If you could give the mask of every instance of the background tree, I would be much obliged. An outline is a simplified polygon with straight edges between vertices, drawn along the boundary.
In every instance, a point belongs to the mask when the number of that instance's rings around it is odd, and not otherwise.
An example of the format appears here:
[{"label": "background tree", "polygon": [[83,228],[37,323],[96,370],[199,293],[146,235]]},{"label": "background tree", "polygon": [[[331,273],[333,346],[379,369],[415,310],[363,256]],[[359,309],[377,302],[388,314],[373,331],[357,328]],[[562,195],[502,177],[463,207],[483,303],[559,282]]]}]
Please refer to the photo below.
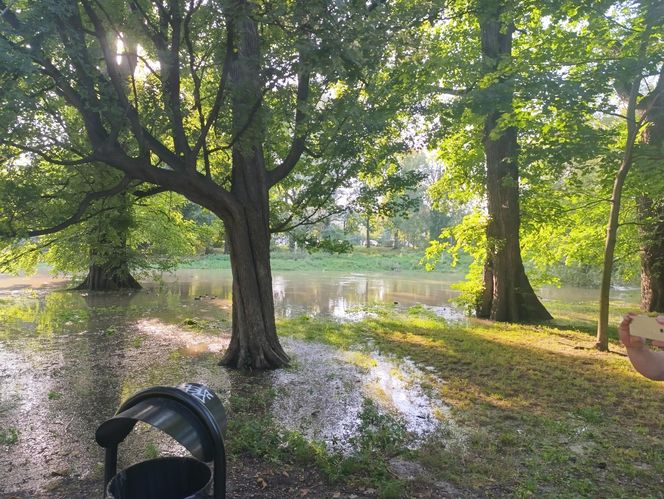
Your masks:
[{"label": "background tree", "polygon": [[512,77],[503,68],[511,66],[514,20],[505,20],[510,15],[504,3],[492,1],[479,2],[479,19],[482,58],[485,74],[495,78],[493,85],[488,86],[493,101],[486,100],[483,141],[486,160],[486,185],[488,218],[486,231],[487,235],[488,253],[485,263],[483,297],[477,315],[495,320],[512,322],[551,319],[550,315],[536,296],[526,275],[522,260],[519,235],[520,225],[518,155],[518,128],[513,124],[500,122],[503,116],[512,114],[514,93]]},{"label": "background tree", "polygon": [[460,220],[460,213],[446,200],[446,193],[438,191],[435,187],[442,174],[442,164],[436,160],[434,154],[427,151],[407,154],[401,160],[403,171],[418,171],[422,177],[421,181],[414,187],[408,191],[405,195],[418,200],[405,215],[397,214],[386,220],[386,226],[393,234],[393,240],[394,246],[399,246],[399,236],[412,246],[419,248],[425,248],[429,243],[440,235],[443,228],[451,226]]},{"label": "background tree", "polygon": [[[518,189],[520,249],[532,272],[539,278],[551,279],[550,269],[567,264],[598,268],[597,257],[602,255],[600,222],[603,212],[607,217],[616,159],[620,155],[615,146],[621,132],[613,87],[620,69],[634,68],[634,50],[643,28],[634,29],[629,19],[643,17],[637,4],[630,2],[569,4],[564,2],[545,4],[518,1],[482,4],[477,24],[473,24],[472,13],[454,3],[448,29],[433,32],[432,43],[438,49],[439,61],[431,63],[442,66],[452,57],[462,53],[466,60],[477,61],[482,57],[477,46],[483,32],[484,58],[492,67],[477,64],[446,75],[431,88],[440,92],[440,97],[430,105],[437,112],[441,130],[429,129],[436,139],[445,170],[437,188],[438,193],[474,210],[457,229],[446,234],[459,236],[433,245],[430,254],[447,246],[454,251],[464,248],[476,258],[469,277],[476,280],[487,276],[478,270],[478,260],[491,257],[491,250],[486,257],[473,245],[485,245],[498,250],[504,245],[495,245],[491,237],[501,219],[491,215],[490,195],[486,207],[480,201],[488,192],[489,156],[481,157],[480,151],[495,148],[497,158],[507,158],[510,151],[518,156],[518,169],[505,166],[495,172],[508,172],[507,181],[496,184],[494,198],[501,199],[504,211],[515,200],[509,189]],[[626,238],[618,243],[622,271],[629,272],[634,251],[633,206],[621,215]],[[502,63],[489,56],[486,48],[496,10],[503,12],[497,17],[505,24],[495,32],[494,45],[504,43]],[[478,293],[487,293],[487,286],[475,282],[466,286],[470,302],[487,311],[489,300],[478,300]],[[487,130],[486,110],[499,112]],[[472,236],[472,231],[487,229],[487,239]],[[500,142],[515,131],[517,137],[500,146]],[[659,66],[650,58],[648,75]],[[454,43],[460,39],[476,42],[464,44]],[[648,51],[656,58],[657,50],[654,46]],[[489,217],[480,216],[486,210]]]},{"label": "background tree", "polygon": [[[88,192],[90,184],[100,188],[106,185],[113,186],[118,180],[118,174],[112,171],[68,171],[66,175],[56,168],[46,168],[40,171],[31,165],[22,164],[23,157],[16,158],[19,164],[12,166],[9,160],[1,174],[0,196],[3,200],[2,217],[7,223],[3,228],[3,234],[15,236],[4,239],[0,254],[0,270],[14,272],[20,270],[32,271],[38,262],[47,262],[54,272],[86,276],[79,288],[90,290],[110,290],[141,287],[133,276],[141,277],[170,270],[184,258],[198,253],[217,230],[208,220],[193,220],[185,216],[186,200],[181,196],[170,193],[159,194],[141,190],[120,188],[96,191],[94,195]],[[61,212],[72,212],[72,216],[63,222]]]},{"label": "background tree", "polygon": [[90,260],[87,275],[83,281],[76,289],[83,289],[91,291],[125,289],[140,289],[141,287],[137,280],[132,276],[130,271],[127,239],[131,221],[130,207],[128,206],[127,193],[122,193],[114,197],[105,200],[105,204],[113,204],[112,210],[94,220],[93,227],[90,232],[89,255]]},{"label": "background tree", "polygon": [[383,164],[381,169],[370,174],[361,176],[355,192],[348,201],[354,211],[360,214],[364,222],[365,234],[365,245],[368,249],[371,245],[371,231],[374,223],[381,218],[387,218],[406,217],[420,205],[420,198],[413,195],[425,174],[416,170],[406,170],[400,171],[398,163]]},{"label": "background tree", "polygon": [[446,167],[437,192],[449,191],[448,197],[453,201],[469,204],[477,211],[486,211],[486,217],[472,215],[465,220],[463,232],[471,225],[486,232],[486,238],[461,238],[462,241],[485,245],[484,257],[480,251],[470,250],[480,260],[483,267],[481,275],[474,269],[470,278],[483,280],[465,288],[481,295],[468,298],[477,306],[477,315],[497,320],[520,321],[547,319],[551,317],[534,293],[524,269],[520,239],[523,226],[521,204],[528,195],[530,181],[538,182],[545,155],[552,156],[554,146],[560,154],[570,147],[548,140],[548,150],[536,147],[546,141],[529,128],[531,121],[547,122],[548,134],[555,133],[551,117],[570,85],[556,86],[565,78],[555,57],[566,58],[572,45],[568,29],[569,15],[564,4],[548,6],[552,12],[544,12],[541,6],[527,2],[477,1],[468,9],[465,4],[450,4],[449,26],[432,31],[431,52],[436,54],[431,66],[446,67],[455,56],[473,62],[454,72],[435,73],[440,79],[430,86],[434,96],[430,109],[437,113],[440,129],[430,129],[439,147],[441,160]]}]

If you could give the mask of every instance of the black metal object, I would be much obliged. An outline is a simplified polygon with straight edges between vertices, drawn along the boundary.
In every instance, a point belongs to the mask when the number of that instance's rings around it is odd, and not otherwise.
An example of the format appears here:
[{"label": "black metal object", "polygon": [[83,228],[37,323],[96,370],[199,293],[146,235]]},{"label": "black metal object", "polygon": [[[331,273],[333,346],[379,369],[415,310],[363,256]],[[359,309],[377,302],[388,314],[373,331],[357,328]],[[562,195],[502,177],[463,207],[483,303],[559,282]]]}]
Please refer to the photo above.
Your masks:
[{"label": "black metal object", "polygon": [[105,494],[106,499],[134,499],[138,498],[147,499],[157,498],[162,499],[209,499],[209,491],[212,484],[212,474],[208,465],[201,461],[188,457],[166,457],[137,463],[121,471],[112,478],[106,487]]},{"label": "black metal object", "polygon": [[[154,387],[139,391],[121,405],[115,416],[101,424],[96,431],[96,440],[105,450],[104,486],[106,490],[111,479],[116,475],[118,446],[128,435],[138,421],[147,423],[165,432],[186,448],[197,459],[205,463],[214,462],[213,491],[213,499],[225,499],[226,459],[222,433],[226,425],[226,415],[223,405],[214,392],[204,385],[193,383],[188,383],[173,387]],[[126,475],[133,468],[132,475],[153,472],[156,466],[175,466],[163,460],[152,460],[127,468]],[[180,462],[181,467],[191,466],[193,476],[199,477],[196,465]],[[173,460],[182,459],[196,460],[188,458],[172,458]],[[144,493],[139,497],[148,498]],[[140,464],[144,467],[136,469]],[[164,468],[164,474],[169,472]]]}]

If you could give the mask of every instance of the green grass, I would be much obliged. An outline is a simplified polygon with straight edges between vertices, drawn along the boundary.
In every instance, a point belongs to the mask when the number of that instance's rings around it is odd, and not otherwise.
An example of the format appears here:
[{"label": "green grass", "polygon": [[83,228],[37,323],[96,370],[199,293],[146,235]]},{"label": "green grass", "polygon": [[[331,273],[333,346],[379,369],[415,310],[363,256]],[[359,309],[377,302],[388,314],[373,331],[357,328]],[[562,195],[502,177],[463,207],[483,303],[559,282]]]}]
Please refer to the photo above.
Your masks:
[{"label": "green grass", "polygon": [[57,391],[49,391],[47,396],[49,400],[57,400],[61,398],[62,397],[62,393]]},{"label": "green grass", "polygon": [[272,462],[280,462],[303,466],[315,466],[330,482],[348,484],[355,488],[373,488],[381,498],[403,497],[406,492],[406,484],[391,475],[387,462],[390,457],[411,453],[403,445],[406,435],[404,427],[391,416],[380,413],[372,402],[367,400],[360,415],[360,429],[350,442],[355,450],[350,455],[328,449],[323,443],[307,440],[301,433],[280,428],[269,415],[269,409],[274,397],[279,396],[274,390],[261,385],[249,383],[240,393],[233,394],[229,402],[226,448],[231,462],[245,455],[256,457]]},{"label": "green grass", "polygon": [[154,459],[158,458],[160,454],[159,449],[156,444],[152,442],[148,442],[146,445],[144,452],[144,455],[146,459]]},{"label": "green grass", "polygon": [[[451,483],[461,490],[482,496],[595,497],[645,497],[661,495],[661,474],[664,470],[664,442],[662,438],[664,395],[660,386],[639,376],[631,367],[612,330],[611,353],[600,353],[593,348],[594,338],[589,327],[596,312],[590,304],[574,306],[550,303],[551,310],[559,319],[548,325],[497,324],[472,318],[467,325],[448,323],[416,310],[400,315],[385,309],[376,316],[357,323],[347,323],[301,318],[279,321],[280,333],[304,339],[322,341],[346,350],[370,343],[382,353],[413,360],[420,366],[429,366],[441,381],[431,386],[431,393],[451,406],[451,417],[466,433],[463,445],[455,444],[445,430],[413,455],[438,478]],[[371,454],[371,467],[352,470],[350,477],[364,476],[379,484],[388,456],[408,451],[397,440],[382,444],[382,453]],[[623,308],[613,309],[612,324],[616,324]],[[401,493],[408,494],[402,483]]]},{"label": "green grass", "polygon": [[[571,329],[591,335],[595,336],[597,328],[598,305],[598,301],[588,301],[566,302],[558,300],[548,300],[543,302],[555,319],[551,324],[554,328],[561,329]],[[639,296],[635,294],[633,303],[622,301],[610,301],[609,334],[611,338],[617,341],[617,326],[621,319],[627,312],[640,310],[638,302]]]},{"label": "green grass", "polygon": [[0,445],[7,445],[5,446],[13,445],[17,443],[19,438],[19,432],[15,427],[11,427],[4,429],[0,428]]},{"label": "green grass", "polygon": [[[403,249],[395,250],[387,248],[355,248],[352,253],[335,255],[319,252],[310,254],[305,251],[290,252],[283,250],[274,250],[271,254],[271,267],[273,271],[352,271],[375,272],[416,271],[427,272],[419,263],[423,254],[422,250]],[[229,255],[217,254],[212,254],[184,263],[180,268],[209,269],[207,268],[230,269]],[[437,267],[436,272],[464,272],[468,263],[464,260],[456,267],[451,267],[449,257],[444,255],[444,259]]]}]

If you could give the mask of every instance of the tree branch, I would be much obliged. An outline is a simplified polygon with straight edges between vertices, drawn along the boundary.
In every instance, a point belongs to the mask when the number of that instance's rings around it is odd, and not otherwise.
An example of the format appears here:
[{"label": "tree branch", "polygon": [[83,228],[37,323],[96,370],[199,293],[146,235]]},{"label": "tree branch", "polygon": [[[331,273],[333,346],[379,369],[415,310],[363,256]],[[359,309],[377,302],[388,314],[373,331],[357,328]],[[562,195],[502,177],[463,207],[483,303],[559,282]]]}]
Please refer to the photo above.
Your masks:
[{"label": "tree branch", "polygon": [[233,53],[233,47],[234,27],[232,23],[228,20],[227,29],[226,54],[223,64],[219,83],[212,108],[208,115],[207,120],[201,130],[200,135],[192,151],[193,156],[196,157],[205,143],[211,126],[217,120],[225,95],[225,91],[230,67],[230,63]]},{"label": "tree branch", "polygon": [[285,159],[274,169],[268,172],[268,186],[271,187],[286,177],[293,169],[299,160],[305,148],[307,133],[304,129],[304,123],[307,117],[305,109],[309,98],[310,74],[309,69],[302,69],[298,77],[298,85],[296,101],[295,126],[293,140],[289,151]]},{"label": "tree branch", "polygon": [[131,192],[136,198],[141,199],[145,198],[165,192],[169,191],[167,188],[159,186],[148,189]]},{"label": "tree branch", "polygon": [[[193,0],[190,0],[189,9],[183,23],[183,37],[187,48],[189,59],[189,70],[194,84],[193,88],[194,104],[198,114],[199,125],[202,133],[205,127],[205,115],[203,111],[201,95],[200,91],[201,87],[201,78],[197,73],[194,46],[191,37],[191,20],[195,10],[199,8],[201,4],[195,5]],[[211,168],[209,156],[209,149],[207,145],[207,141],[203,139],[202,147],[205,174],[209,179],[211,176]],[[196,147],[192,152],[194,160],[197,156]]]},{"label": "tree branch", "polygon": [[[56,92],[60,95],[72,106],[77,109],[84,121],[86,132],[92,144],[97,145],[104,142],[108,135],[105,130],[99,115],[86,107],[83,97],[70,85],[69,78],[65,77],[52,63],[51,61],[39,54],[39,46],[35,45],[30,48],[22,47],[18,45],[6,37],[1,36],[7,43],[18,52],[24,54],[40,67],[40,71],[54,81],[56,86]],[[0,0],[0,8],[3,8],[5,12],[2,17],[18,34],[22,34],[24,30],[23,24],[13,12],[9,11],[7,6]]]},{"label": "tree branch", "polygon": [[36,154],[44,159],[48,162],[53,164],[65,166],[74,166],[88,164],[96,160],[95,159],[94,155],[87,156],[77,160],[63,160],[55,158],[36,148],[16,143],[15,142],[0,138],[0,143],[22,150],[22,151]]},{"label": "tree branch", "polygon": [[34,237],[46,235],[58,232],[70,226],[79,222],[92,202],[98,199],[109,197],[119,194],[128,188],[130,181],[129,177],[124,177],[122,181],[115,186],[106,190],[87,193],[72,216],[57,225],[47,228],[28,231],[26,237]]}]

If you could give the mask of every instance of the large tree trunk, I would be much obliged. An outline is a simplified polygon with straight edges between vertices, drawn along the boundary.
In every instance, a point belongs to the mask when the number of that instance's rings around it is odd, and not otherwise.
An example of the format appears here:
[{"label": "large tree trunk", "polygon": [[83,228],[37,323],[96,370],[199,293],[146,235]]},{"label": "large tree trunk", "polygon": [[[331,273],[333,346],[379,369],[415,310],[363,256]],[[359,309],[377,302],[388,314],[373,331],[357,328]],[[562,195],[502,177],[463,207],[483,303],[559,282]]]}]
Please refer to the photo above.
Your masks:
[{"label": "large tree trunk", "polygon": [[122,289],[141,289],[141,286],[131,274],[126,262],[124,264],[108,263],[104,263],[100,264],[94,263],[90,265],[88,273],[84,281],[75,288],[77,290],[100,291],[114,291]]},{"label": "large tree trunk", "polygon": [[289,359],[278,341],[275,322],[269,247],[270,239],[268,186],[262,144],[264,135],[261,103],[263,86],[260,74],[259,38],[256,26],[249,14],[249,6],[244,2],[237,2],[231,15],[235,16],[236,35],[234,53],[230,71],[234,137],[231,193],[239,206],[229,214],[223,214],[231,248],[231,265],[233,277],[233,305],[232,334],[230,344],[221,362],[222,365],[243,369],[266,369],[286,366]]},{"label": "large tree trunk", "polygon": [[270,236],[266,224],[261,221],[268,213],[249,204],[245,206],[243,215],[230,222],[228,228],[231,245],[231,265],[233,277],[232,315],[232,334],[230,344],[221,362],[222,365],[242,369],[267,369],[281,367],[287,365],[289,359],[279,343],[276,331],[269,249]]},{"label": "large tree trunk", "polygon": [[[517,131],[513,126],[500,131],[498,122],[502,115],[511,111],[513,91],[509,82],[503,77],[495,85],[496,95],[486,107],[490,107],[485,120],[484,143],[486,162],[486,180],[489,222],[486,230],[488,246],[484,277],[484,291],[476,311],[478,316],[498,321],[514,322],[547,320],[552,318],[533,291],[525,272],[520,251],[520,217],[517,161],[518,155]],[[484,2],[480,19],[483,58],[488,72],[492,72],[511,58],[512,35],[513,27],[500,20],[504,13],[502,6],[492,2]]]},{"label": "large tree trunk", "polygon": [[643,197],[639,200],[638,209],[638,219],[646,222],[641,230],[641,309],[646,312],[664,312],[664,204],[655,202],[647,197]]},{"label": "large tree trunk", "polygon": [[[638,202],[638,219],[645,224],[640,227],[641,245],[641,307],[644,312],[664,312],[664,201],[661,195],[658,202],[647,196],[642,196]],[[660,155],[664,145],[664,70],[662,70],[657,84],[651,96],[653,104],[648,113],[648,121],[642,137],[646,147],[654,153]],[[664,159],[660,157],[660,162]]]},{"label": "large tree trunk", "polygon": [[123,289],[141,289],[141,286],[131,274],[128,261],[129,261],[127,238],[131,216],[126,192],[107,202],[117,204],[116,209],[101,218],[93,233],[92,239],[90,243],[90,261],[87,275],[84,281],[74,289],[93,291],[113,291]]}]

